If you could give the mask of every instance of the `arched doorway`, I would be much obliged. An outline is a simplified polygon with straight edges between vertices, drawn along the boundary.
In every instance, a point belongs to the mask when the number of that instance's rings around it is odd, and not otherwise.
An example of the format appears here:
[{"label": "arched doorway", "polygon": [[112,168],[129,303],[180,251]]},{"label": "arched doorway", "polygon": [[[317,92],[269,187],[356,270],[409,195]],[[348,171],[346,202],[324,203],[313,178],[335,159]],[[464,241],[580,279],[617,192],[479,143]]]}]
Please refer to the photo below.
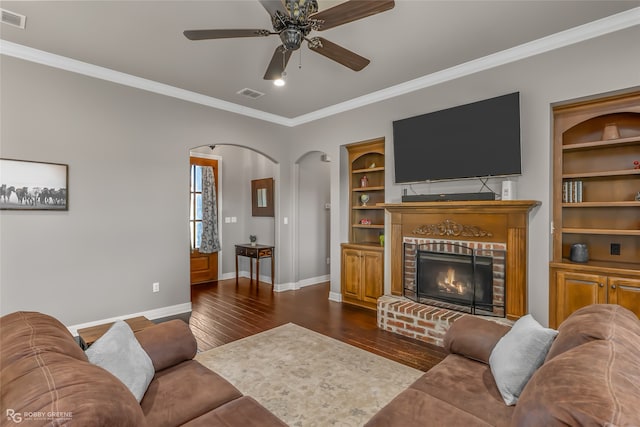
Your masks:
[{"label": "arched doorway", "polygon": [[296,197],[296,240],[297,265],[295,275],[297,288],[324,282],[329,280],[330,266],[330,167],[328,155],[319,151],[312,151],[304,154],[295,162],[297,188]]},{"label": "arched doorway", "polygon": [[[275,179],[275,192],[274,204],[277,210],[279,164],[264,154],[249,147],[231,144],[202,145],[189,151],[192,156],[203,156],[216,159],[218,163],[218,228],[220,244],[218,255],[218,272],[216,280],[221,280],[235,278],[235,244],[249,243],[249,235],[255,235],[259,244],[275,245],[277,250],[276,240],[277,224],[274,217],[260,217],[252,215],[251,194],[251,181],[271,177]],[[271,283],[271,263],[267,260],[261,260],[259,281]],[[239,258],[238,274],[242,277],[249,277],[250,268],[249,259]]]}]

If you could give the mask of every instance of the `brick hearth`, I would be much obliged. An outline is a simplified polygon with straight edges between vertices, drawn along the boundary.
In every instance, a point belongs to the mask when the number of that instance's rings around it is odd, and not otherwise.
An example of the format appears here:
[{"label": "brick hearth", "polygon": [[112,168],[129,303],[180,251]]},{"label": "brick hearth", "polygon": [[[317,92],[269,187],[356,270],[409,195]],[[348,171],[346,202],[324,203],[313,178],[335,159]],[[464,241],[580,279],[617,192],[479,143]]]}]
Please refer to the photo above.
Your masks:
[{"label": "brick hearth", "polygon": [[[381,329],[442,347],[445,333],[454,321],[469,314],[423,304],[415,302],[403,297],[385,295],[378,299],[377,310],[378,327]],[[509,325],[514,322],[504,318],[480,316],[486,319]]]}]

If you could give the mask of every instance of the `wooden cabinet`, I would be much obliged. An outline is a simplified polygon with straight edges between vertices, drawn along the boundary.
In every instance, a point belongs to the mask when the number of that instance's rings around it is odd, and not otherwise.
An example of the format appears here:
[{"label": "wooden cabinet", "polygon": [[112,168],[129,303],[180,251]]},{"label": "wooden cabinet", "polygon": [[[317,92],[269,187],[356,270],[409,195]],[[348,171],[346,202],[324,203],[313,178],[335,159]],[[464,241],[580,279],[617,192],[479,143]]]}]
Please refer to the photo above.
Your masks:
[{"label": "wooden cabinet", "polygon": [[384,284],[383,271],[383,248],[368,248],[357,245],[342,244],[342,291],[343,301],[349,303],[359,305],[370,308],[376,306],[377,300],[383,293]]},{"label": "wooden cabinet", "polygon": [[[589,303],[618,303],[640,314],[640,300],[638,296],[638,281],[640,277],[640,200],[636,200],[640,187],[640,165],[633,162],[640,162],[640,91],[554,107],[553,228],[553,256],[550,279],[550,325],[557,327],[568,314]],[[587,244],[590,259],[584,263],[576,263],[569,260],[571,247],[575,243]]]},{"label": "wooden cabinet", "polygon": [[640,275],[629,271],[629,276],[625,276],[620,272],[609,271],[608,273],[599,268],[587,269],[581,266],[552,263],[550,282],[552,307],[556,308],[550,312],[550,326],[556,328],[572,313],[582,307],[592,304],[618,304],[633,311],[640,318]]},{"label": "wooden cabinet", "polygon": [[380,236],[384,234],[385,209],[382,205],[385,201],[385,142],[382,138],[374,140],[347,145],[349,169],[349,243],[342,246],[342,294],[344,302],[375,308],[379,297],[384,293],[384,259]]}]

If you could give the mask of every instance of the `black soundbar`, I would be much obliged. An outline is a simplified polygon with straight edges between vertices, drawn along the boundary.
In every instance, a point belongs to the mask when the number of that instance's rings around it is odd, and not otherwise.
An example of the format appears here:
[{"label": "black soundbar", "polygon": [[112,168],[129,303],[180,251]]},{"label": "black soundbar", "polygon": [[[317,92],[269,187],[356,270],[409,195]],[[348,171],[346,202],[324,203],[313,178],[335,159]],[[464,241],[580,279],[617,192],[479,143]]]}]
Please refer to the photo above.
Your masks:
[{"label": "black soundbar", "polygon": [[475,193],[459,193],[437,194],[406,195],[402,195],[402,202],[414,202],[437,201],[466,201],[489,200],[495,200],[495,193],[491,192],[477,192]]}]

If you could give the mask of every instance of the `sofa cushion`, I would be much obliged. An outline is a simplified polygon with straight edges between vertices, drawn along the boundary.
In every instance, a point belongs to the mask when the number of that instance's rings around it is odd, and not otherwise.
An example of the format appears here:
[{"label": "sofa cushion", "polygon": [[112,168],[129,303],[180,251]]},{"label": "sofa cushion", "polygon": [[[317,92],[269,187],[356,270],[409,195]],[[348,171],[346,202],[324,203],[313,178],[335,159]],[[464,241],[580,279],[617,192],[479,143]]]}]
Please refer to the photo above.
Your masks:
[{"label": "sofa cushion", "polygon": [[489,366],[484,363],[478,362],[456,354],[451,354],[427,372],[412,384],[410,388],[418,390],[454,407],[463,408],[465,412],[492,425],[507,425],[512,415],[514,408],[505,404],[492,376]]},{"label": "sofa cushion", "polygon": [[450,426],[483,427],[496,425],[487,422],[467,412],[460,407],[447,403],[417,389],[410,388],[403,391],[388,404],[371,418],[364,427],[399,427]]},{"label": "sofa cushion", "polygon": [[559,333],[555,330],[543,327],[530,315],[526,315],[517,320],[509,332],[501,338],[492,351],[490,358],[490,367],[499,390],[506,404],[512,406],[516,403],[521,392],[532,375],[543,363],[554,338]]},{"label": "sofa cushion", "polygon": [[640,412],[638,408],[640,400],[640,336],[634,336],[624,343],[611,340],[597,340],[567,351],[547,362],[535,373],[522,393],[513,416],[512,425],[522,427],[547,426],[640,426]]},{"label": "sofa cushion", "polygon": [[209,412],[185,424],[186,427],[227,427],[231,426],[254,427],[286,427],[287,425],[252,398],[248,396],[243,396]]},{"label": "sofa cushion", "polygon": [[25,413],[35,414],[44,413],[39,419],[23,423],[30,426],[66,424],[100,426],[145,426],[146,422],[139,404],[123,384],[108,372],[86,361],[86,357],[66,328],[54,318],[38,313],[13,313],[1,318],[0,361],[2,384],[2,411],[10,410],[24,417]]},{"label": "sofa cushion", "polygon": [[152,360],[155,370],[159,371],[193,358],[197,351],[197,343],[187,323],[179,319],[175,319],[170,321],[160,323],[135,333],[135,337]]},{"label": "sofa cushion", "polygon": [[640,322],[634,313],[622,306],[610,304],[595,304],[580,308],[570,315],[558,328],[559,334],[549,350],[546,360],[548,361],[568,350],[594,340],[613,339],[619,333],[630,332],[640,336]]},{"label": "sofa cushion", "polygon": [[194,360],[189,360],[157,373],[140,404],[149,425],[156,427],[181,425],[214,409],[232,400],[239,398],[243,395],[232,385],[219,375]]},{"label": "sofa cushion", "polygon": [[497,343],[510,329],[510,327],[502,324],[475,316],[463,316],[454,322],[447,331],[444,340],[444,348],[449,352],[463,355],[469,358],[483,362],[488,364],[490,355],[494,347]]},{"label": "sofa cushion", "polygon": [[9,314],[1,318],[2,344],[2,366],[31,355],[36,347],[41,352],[56,352],[78,360],[87,361],[87,357],[66,327],[55,318],[38,312],[24,312],[20,311]]},{"label": "sofa cushion", "polygon": [[128,324],[122,320],[118,320],[111,326],[107,332],[95,341],[85,353],[90,362],[110,372],[126,385],[139,403],[141,401],[155,373],[154,367],[151,360],[134,336],[133,332]]}]

